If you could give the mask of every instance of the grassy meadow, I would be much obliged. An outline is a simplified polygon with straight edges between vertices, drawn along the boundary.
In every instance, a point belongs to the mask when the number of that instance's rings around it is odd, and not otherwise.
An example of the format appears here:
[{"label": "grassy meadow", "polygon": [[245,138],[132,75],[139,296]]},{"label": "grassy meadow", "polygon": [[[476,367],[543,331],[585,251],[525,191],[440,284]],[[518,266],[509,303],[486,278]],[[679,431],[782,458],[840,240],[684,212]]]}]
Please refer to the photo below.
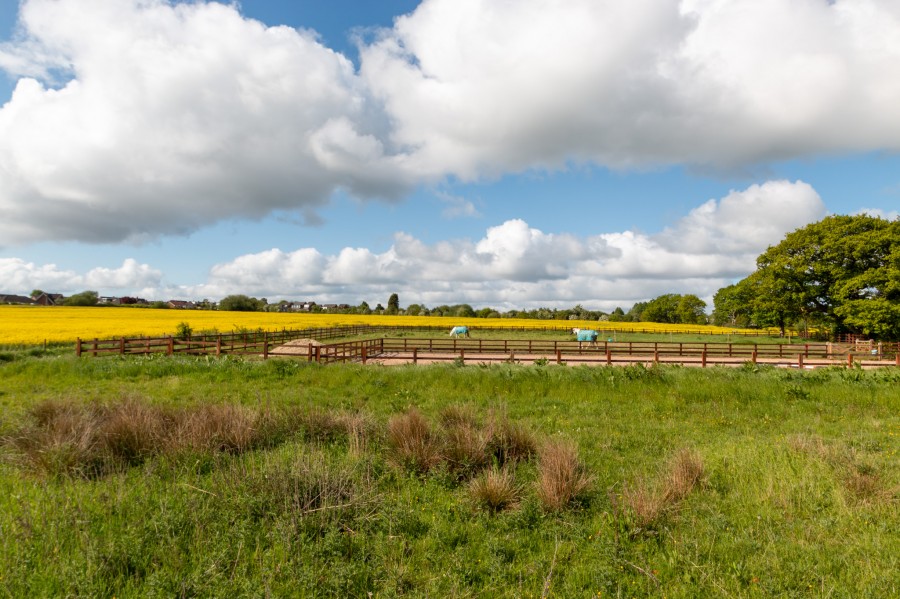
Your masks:
[{"label": "grassy meadow", "polygon": [[0,596],[611,597],[888,597],[900,594],[900,370],[825,369],[808,372],[759,368],[476,366],[383,367],[155,356],[96,359],[21,356],[0,366]]}]

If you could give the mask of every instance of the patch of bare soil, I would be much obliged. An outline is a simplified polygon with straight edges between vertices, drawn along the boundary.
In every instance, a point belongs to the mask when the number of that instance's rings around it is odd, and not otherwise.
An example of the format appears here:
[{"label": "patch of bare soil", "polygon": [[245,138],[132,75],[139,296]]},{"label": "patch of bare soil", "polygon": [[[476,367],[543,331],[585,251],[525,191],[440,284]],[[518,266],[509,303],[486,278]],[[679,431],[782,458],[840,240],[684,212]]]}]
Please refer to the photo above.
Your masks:
[{"label": "patch of bare soil", "polygon": [[297,339],[272,349],[269,354],[292,355],[297,355],[308,356],[310,346],[320,346],[324,344],[314,339]]}]

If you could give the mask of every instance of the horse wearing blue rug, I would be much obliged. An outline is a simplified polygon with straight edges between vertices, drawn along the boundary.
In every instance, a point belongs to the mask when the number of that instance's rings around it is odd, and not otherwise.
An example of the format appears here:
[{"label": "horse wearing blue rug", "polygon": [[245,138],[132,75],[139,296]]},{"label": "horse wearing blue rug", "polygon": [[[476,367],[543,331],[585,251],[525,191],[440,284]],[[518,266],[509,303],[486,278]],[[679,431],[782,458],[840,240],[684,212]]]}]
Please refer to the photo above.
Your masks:
[{"label": "horse wearing blue rug", "polygon": [[599,335],[596,330],[573,328],[572,332],[576,335],[576,339],[579,343],[579,348],[581,348],[583,342],[588,342],[591,346],[595,346]]},{"label": "horse wearing blue rug", "polygon": [[469,330],[467,326],[454,326],[450,331],[450,337],[456,337],[463,336],[469,339]]}]

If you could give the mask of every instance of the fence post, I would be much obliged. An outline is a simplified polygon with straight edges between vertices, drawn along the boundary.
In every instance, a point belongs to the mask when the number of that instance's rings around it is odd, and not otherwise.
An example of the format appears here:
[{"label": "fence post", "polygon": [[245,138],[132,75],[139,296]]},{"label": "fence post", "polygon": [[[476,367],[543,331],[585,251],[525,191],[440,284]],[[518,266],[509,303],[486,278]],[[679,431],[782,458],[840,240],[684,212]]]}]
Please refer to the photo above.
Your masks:
[{"label": "fence post", "polygon": [[755,348],[752,352],[752,358],[751,360],[754,365],[757,363],[757,351]]},{"label": "fence post", "polygon": [[[705,368],[707,364],[707,352],[705,346],[701,354],[701,364],[703,368]],[[705,343],[704,346],[706,345]]]},{"label": "fence post", "polygon": [[125,339],[123,336],[120,341],[120,354],[123,355],[125,354]]},{"label": "fence post", "polygon": [[848,353],[848,357],[847,364],[850,368],[851,367],[853,366],[853,357],[852,353]]},{"label": "fence post", "polygon": [[169,336],[167,342],[167,355],[173,355],[174,351],[174,338],[171,336]]},{"label": "fence post", "polygon": [[[81,338],[77,338],[76,341],[76,357],[81,357],[82,351],[82,342]],[[900,354],[897,355],[900,356]]]},{"label": "fence post", "polygon": [[558,365],[562,364],[561,354],[561,350],[557,349],[556,352],[556,361]]},{"label": "fence post", "polygon": [[803,369],[804,365],[804,356],[802,353],[798,355],[798,368]]},{"label": "fence post", "polygon": [[654,362],[658,364],[659,362],[659,352],[657,349],[654,353]]},{"label": "fence post", "polygon": [[308,362],[311,362],[313,358],[313,347],[312,343],[308,343]]},{"label": "fence post", "polygon": [[899,348],[896,354],[895,353],[895,358],[896,366],[899,367],[900,367],[900,350]]},{"label": "fence post", "polygon": [[269,348],[269,347],[268,332],[264,333],[264,337],[263,342],[264,340],[263,349],[263,356],[264,360],[268,360]]},{"label": "fence post", "polygon": [[417,365],[417,348],[413,348],[412,353],[412,361],[414,365]]},{"label": "fence post", "polygon": [[221,355],[222,344],[221,341],[221,334],[217,334],[216,347],[216,357],[220,357]]},{"label": "fence post", "polygon": [[367,350],[365,346],[363,346],[361,350],[361,355],[362,363],[364,366],[367,362]]},{"label": "fence post", "polygon": [[94,338],[92,346],[92,356],[95,357],[97,356],[98,342],[98,338]]},{"label": "fence post", "polygon": [[611,348],[607,346],[606,353],[606,363],[607,365],[611,365],[612,360],[611,359]]}]

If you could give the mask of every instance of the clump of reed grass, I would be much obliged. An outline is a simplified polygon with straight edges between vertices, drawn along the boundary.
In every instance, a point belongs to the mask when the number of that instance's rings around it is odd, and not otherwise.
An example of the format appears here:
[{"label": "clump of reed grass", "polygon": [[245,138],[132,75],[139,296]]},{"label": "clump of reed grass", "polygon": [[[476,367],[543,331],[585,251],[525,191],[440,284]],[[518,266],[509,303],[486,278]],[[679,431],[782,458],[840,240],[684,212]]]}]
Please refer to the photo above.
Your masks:
[{"label": "clump of reed grass", "polygon": [[592,478],[588,473],[579,458],[577,446],[573,442],[566,440],[552,440],[545,443],[540,449],[538,455],[537,497],[540,503],[547,511],[559,511],[567,507],[586,492],[592,483]]},{"label": "clump of reed grass", "polygon": [[105,445],[105,449],[110,455],[110,459],[119,460],[126,466],[137,465],[163,449],[170,435],[173,418],[163,410],[134,399],[127,399],[119,403],[104,408],[98,421],[100,441]]},{"label": "clump of reed grass", "polygon": [[361,455],[367,450],[372,442],[376,440],[383,432],[379,430],[378,424],[370,414],[360,412],[354,413],[346,413],[342,415],[341,422],[346,432],[349,452],[355,455]]},{"label": "clump of reed grass", "polygon": [[691,492],[700,482],[704,474],[705,468],[701,456],[694,450],[687,448],[682,448],[676,452],[669,461],[663,477],[663,497],[666,504],[673,505],[681,501],[688,496]]},{"label": "clump of reed grass", "polygon": [[98,435],[98,426],[93,414],[85,413],[75,402],[47,401],[35,406],[30,412],[35,424],[13,432],[7,441],[19,454],[21,460],[33,469],[51,476],[76,473],[86,476],[96,475],[100,466],[100,447]]},{"label": "clump of reed grass", "polygon": [[268,409],[254,409],[232,404],[207,404],[178,410],[154,406],[133,397],[106,404],[84,404],[73,402],[47,401],[36,405],[30,412],[31,422],[12,432],[6,441],[16,452],[26,466],[38,472],[52,476],[65,475],[96,477],[139,464],[156,455],[173,455],[186,451],[238,453],[270,444],[279,439],[286,425],[284,419]]},{"label": "clump of reed grass", "polygon": [[627,530],[632,537],[641,534],[652,534],[664,517],[675,509],[701,482],[705,472],[705,467],[701,456],[693,449],[683,448],[676,451],[669,459],[654,483],[643,479],[623,485],[622,491],[617,495],[611,494],[610,499],[614,513],[620,522]]},{"label": "clump of reed grass", "polygon": [[208,404],[188,412],[180,424],[175,444],[189,449],[237,453],[248,450],[259,442],[258,413],[243,406],[232,404]]},{"label": "clump of reed grass", "polygon": [[482,425],[473,407],[469,405],[452,405],[443,409],[440,415],[440,420],[443,427],[443,456],[450,471],[454,473],[459,480],[470,477],[490,464],[489,445],[491,441],[492,431]]},{"label": "clump of reed grass", "polygon": [[477,427],[480,423],[477,412],[471,404],[453,404],[442,408],[439,416],[441,424],[448,429],[455,426],[464,426]]},{"label": "clump of reed grass", "polygon": [[426,418],[415,408],[411,408],[406,413],[394,416],[389,420],[387,428],[387,438],[392,458],[396,463],[405,469],[419,473],[425,473],[440,463],[443,457],[440,438],[432,429]]},{"label": "clump of reed grass", "polygon": [[511,421],[505,414],[492,413],[489,418],[490,440],[490,449],[493,459],[501,465],[529,460],[537,453],[538,441],[533,431],[523,424]]},{"label": "clump of reed grass", "polygon": [[501,468],[495,466],[484,471],[471,481],[469,485],[469,492],[476,504],[494,513],[509,509],[518,504],[521,491],[515,480],[515,476],[510,469],[505,467]]}]

